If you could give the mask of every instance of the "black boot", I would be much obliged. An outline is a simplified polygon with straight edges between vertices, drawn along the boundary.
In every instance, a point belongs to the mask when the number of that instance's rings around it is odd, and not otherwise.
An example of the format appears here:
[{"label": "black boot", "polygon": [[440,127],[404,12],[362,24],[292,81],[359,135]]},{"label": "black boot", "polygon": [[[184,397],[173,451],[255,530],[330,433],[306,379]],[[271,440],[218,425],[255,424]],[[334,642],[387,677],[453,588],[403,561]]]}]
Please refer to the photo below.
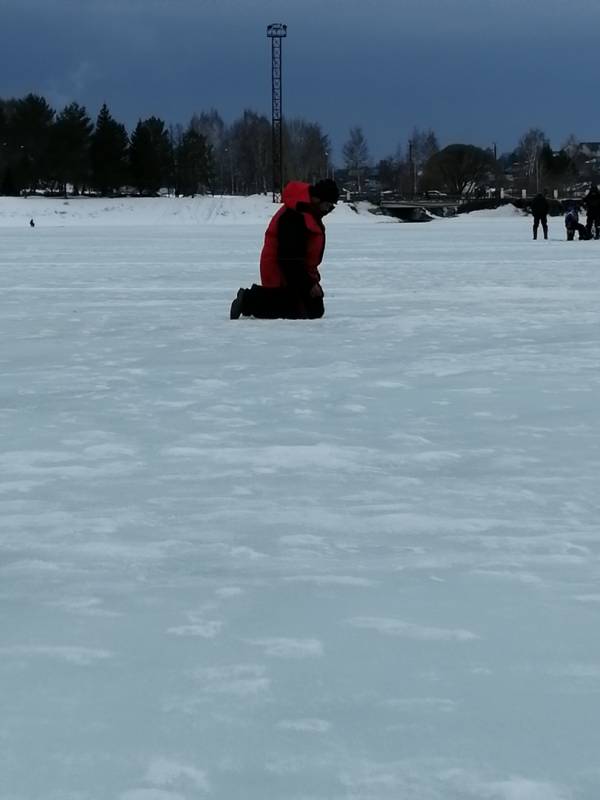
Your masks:
[{"label": "black boot", "polygon": [[236,297],[233,301],[230,308],[230,319],[237,319],[243,314],[243,310],[245,294],[247,290],[243,288],[240,288],[237,293]]}]

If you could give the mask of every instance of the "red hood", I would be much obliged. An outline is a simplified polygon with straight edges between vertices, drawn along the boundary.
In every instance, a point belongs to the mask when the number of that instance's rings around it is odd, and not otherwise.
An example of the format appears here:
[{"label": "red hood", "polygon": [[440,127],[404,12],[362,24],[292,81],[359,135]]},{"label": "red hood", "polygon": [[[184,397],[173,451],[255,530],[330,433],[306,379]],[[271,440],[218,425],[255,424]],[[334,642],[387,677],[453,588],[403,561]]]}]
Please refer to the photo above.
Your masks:
[{"label": "red hood", "polygon": [[282,203],[288,208],[296,210],[298,203],[310,204],[310,197],[309,190],[310,184],[298,181],[292,181],[285,186],[282,192]]}]

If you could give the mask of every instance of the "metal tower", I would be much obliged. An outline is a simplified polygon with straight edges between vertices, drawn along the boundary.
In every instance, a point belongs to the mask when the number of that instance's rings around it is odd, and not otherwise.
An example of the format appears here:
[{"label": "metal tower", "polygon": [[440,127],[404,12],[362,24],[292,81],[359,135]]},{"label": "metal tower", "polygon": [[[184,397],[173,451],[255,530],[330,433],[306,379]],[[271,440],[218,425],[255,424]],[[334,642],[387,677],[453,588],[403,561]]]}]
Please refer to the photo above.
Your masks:
[{"label": "metal tower", "polygon": [[273,169],[273,202],[279,202],[282,188],[283,168],[282,127],[282,81],[281,58],[281,39],[287,36],[287,25],[278,23],[267,25],[267,36],[272,42],[272,147]]}]

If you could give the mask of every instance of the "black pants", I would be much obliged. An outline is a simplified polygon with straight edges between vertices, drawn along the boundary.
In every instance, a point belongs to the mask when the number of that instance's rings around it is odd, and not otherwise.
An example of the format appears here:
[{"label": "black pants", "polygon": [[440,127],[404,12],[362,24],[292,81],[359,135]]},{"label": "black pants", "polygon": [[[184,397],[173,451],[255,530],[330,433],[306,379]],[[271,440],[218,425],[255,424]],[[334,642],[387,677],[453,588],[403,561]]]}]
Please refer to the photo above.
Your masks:
[{"label": "black pants", "polygon": [[590,238],[584,225],[580,223],[576,223],[574,226],[570,226],[566,228],[567,234],[567,240],[570,241],[574,240],[574,236],[576,231],[578,232],[580,240]]},{"label": "black pants", "polygon": [[586,230],[588,234],[588,238],[592,238],[592,228],[594,228],[595,237],[596,239],[600,238],[600,216],[596,214],[589,215],[588,213],[586,221]]},{"label": "black pants", "polygon": [[591,238],[588,232],[587,233],[587,228],[582,224],[581,223],[577,223],[577,230],[579,235],[579,239],[589,239]]},{"label": "black pants", "polygon": [[547,239],[548,237],[548,233],[547,214],[541,215],[534,215],[533,228],[533,238],[537,240],[537,233],[540,222],[544,233],[544,238]]},{"label": "black pants", "polygon": [[300,295],[286,287],[278,288],[268,288],[254,284],[250,289],[246,289],[243,297],[242,310],[242,315],[265,319],[275,319],[279,318],[290,319],[312,319],[321,318],[324,313],[323,299]]}]

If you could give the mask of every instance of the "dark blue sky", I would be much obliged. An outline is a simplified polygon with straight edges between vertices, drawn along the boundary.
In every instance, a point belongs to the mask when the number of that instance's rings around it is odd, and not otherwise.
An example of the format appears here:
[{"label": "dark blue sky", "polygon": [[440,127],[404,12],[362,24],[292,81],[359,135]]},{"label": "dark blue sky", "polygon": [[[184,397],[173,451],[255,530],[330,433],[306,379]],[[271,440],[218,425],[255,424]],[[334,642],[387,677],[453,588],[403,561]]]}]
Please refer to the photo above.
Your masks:
[{"label": "dark blue sky", "polygon": [[599,67],[597,33],[600,26],[600,3],[583,0],[574,5],[564,0],[289,0],[0,0],[0,98],[19,97],[29,92],[42,93],[57,110],[73,100],[85,105],[94,119],[102,102],[131,130],[139,118],[156,115],[171,123],[187,123],[194,112],[216,107],[228,123],[248,107],[271,116],[271,53],[265,27],[271,22],[286,22],[289,36],[283,43],[284,114],[319,122],[332,139],[337,159],[351,126],[362,125],[374,159],[390,154],[405,143],[413,127],[434,128],[442,145],[463,141],[487,147],[496,141],[499,152],[514,148],[520,136],[530,127],[542,127],[557,148],[571,132],[582,140],[600,140],[600,105],[597,101]]}]

